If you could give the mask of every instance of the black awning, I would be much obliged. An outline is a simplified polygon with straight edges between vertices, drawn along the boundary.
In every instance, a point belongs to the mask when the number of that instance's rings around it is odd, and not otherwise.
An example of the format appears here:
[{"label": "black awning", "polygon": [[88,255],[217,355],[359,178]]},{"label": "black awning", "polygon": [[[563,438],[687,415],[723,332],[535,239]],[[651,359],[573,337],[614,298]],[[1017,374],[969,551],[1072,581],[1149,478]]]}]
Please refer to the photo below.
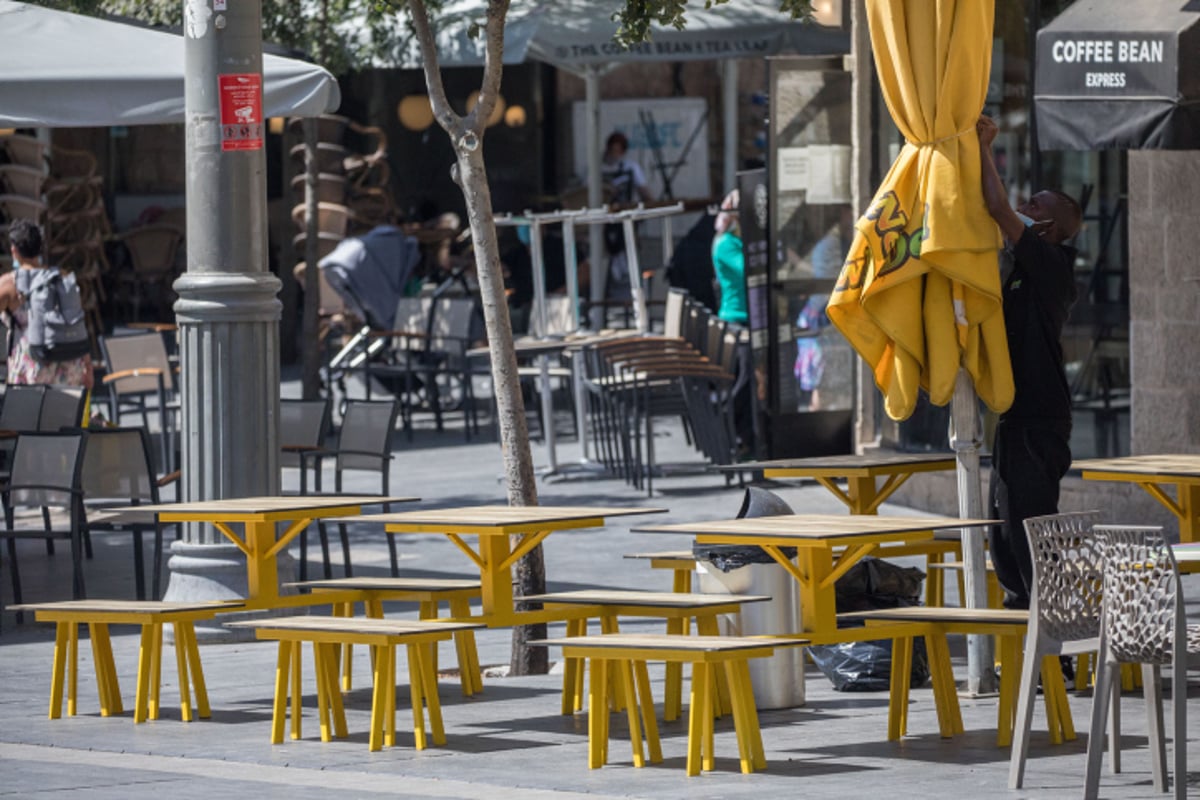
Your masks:
[{"label": "black awning", "polygon": [[1083,150],[1111,148],[1144,149],[1200,149],[1200,2],[1196,0],[1078,0],[1038,33],[1035,84],[1035,101],[1039,149]]}]

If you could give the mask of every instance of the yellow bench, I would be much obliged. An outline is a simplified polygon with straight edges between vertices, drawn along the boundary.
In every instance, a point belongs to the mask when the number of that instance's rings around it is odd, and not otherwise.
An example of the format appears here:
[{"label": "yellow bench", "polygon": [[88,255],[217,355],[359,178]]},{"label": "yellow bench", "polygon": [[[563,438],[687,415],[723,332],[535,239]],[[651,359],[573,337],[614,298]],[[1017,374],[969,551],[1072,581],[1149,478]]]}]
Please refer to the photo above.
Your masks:
[{"label": "yellow bench", "polygon": [[110,625],[139,625],[141,630],[135,700],[134,723],[159,719],[163,624],[173,624],[182,720],[186,722],[193,720],[189,687],[195,694],[197,715],[201,718],[210,718],[210,708],[193,625],[194,621],[213,618],[216,614],[237,610],[240,603],[183,603],[156,601],[101,600],[75,600],[60,602],[15,606],[14,609],[34,611],[37,622],[55,622],[56,632],[49,713],[49,719],[61,718],[65,683],[68,717],[76,714],[78,671],[78,634],[80,624],[88,626],[97,681],[101,716],[108,716],[124,712],[108,629]]},{"label": "yellow bench", "polygon": [[[936,675],[950,671],[949,650],[945,640],[948,634],[994,635],[999,643],[1000,679],[997,730],[997,745],[1003,747],[1011,745],[1022,661],[1022,649],[1028,623],[1028,610],[921,607],[902,607],[840,614],[839,621],[864,621],[867,625],[912,622],[930,626],[926,639],[929,644],[930,670]],[[1042,665],[1043,693],[1052,743],[1074,740],[1075,734],[1058,656],[1047,656]],[[905,734],[906,722],[904,711],[907,706],[907,681],[902,690],[893,682],[893,690],[901,691],[899,731],[889,730],[889,739]],[[961,733],[963,728],[955,697],[952,733]],[[911,659],[912,638],[901,642]]]},{"label": "yellow bench", "polygon": [[[332,591],[357,593],[357,601],[333,602],[334,616],[353,617],[353,602],[363,602],[366,617],[383,618],[382,602],[386,601],[415,602],[419,605],[418,615],[421,620],[437,620],[439,603],[446,603],[452,617],[457,620],[465,620],[470,617],[470,601],[481,597],[481,583],[475,580],[422,578],[363,577],[342,578],[289,583],[290,587],[311,589],[318,593]],[[461,688],[465,696],[471,696],[483,690],[481,673],[473,627],[453,634],[459,667]],[[342,655],[342,690],[351,691],[352,650],[347,646]],[[437,653],[434,649],[433,670],[437,672]]]},{"label": "yellow bench", "polygon": [[727,679],[742,773],[765,769],[766,765],[747,659],[772,656],[776,647],[804,645],[807,641],[741,637],[646,635],[611,633],[531,643],[563,648],[564,659],[592,660],[589,699],[589,768],[596,769],[608,762],[608,681],[610,669],[628,698],[627,709],[634,765],[639,768],[646,763],[641,732],[644,727],[650,763],[661,762],[662,756],[646,667],[647,660],[693,664],[688,728],[687,775],[692,776],[714,768],[713,725],[715,698],[713,674],[721,671]]},{"label": "yellow bench", "polygon": [[[667,635],[683,636],[686,621],[695,618],[698,633],[705,636],[719,637],[717,615],[738,612],[742,604],[770,600],[767,596],[705,594],[676,592],[646,592],[627,590],[581,590],[533,596],[522,599],[540,603],[549,608],[575,606],[587,609],[580,617],[566,620],[567,637],[586,636],[589,617],[600,618],[602,634],[618,633],[618,616],[646,617],[667,619]],[[581,709],[583,704],[584,671],[580,660],[565,655],[562,704],[562,714],[570,714]],[[682,662],[668,662],[664,698],[664,721],[673,721],[679,717],[682,703]],[[724,680],[717,677],[716,687],[718,701],[713,707],[722,715],[730,710],[729,691]],[[618,688],[613,694],[620,708],[624,693]]]},{"label": "yellow bench", "polygon": [[446,743],[437,688],[437,679],[429,653],[437,642],[449,640],[454,632],[485,627],[481,624],[360,618],[298,616],[229,623],[229,627],[254,629],[258,639],[279,641],[272,725],[272,744],[282,743],[289,696],[291,703],[291,738],[299,739],[301,735],[300,645],[305,642],[313,643],[321,737],[322,741],[347,737],[345,716],[337,680],[338,661],[336,647],[357,644],[371,646],[374,657],[373,693],[369,745],[371,751],[395,744],[396,645],[407,645],[411,705],[414,718],[414,745],[420,751],[427,746],[423,707],[428,711],[432,741],[438,745]]}]

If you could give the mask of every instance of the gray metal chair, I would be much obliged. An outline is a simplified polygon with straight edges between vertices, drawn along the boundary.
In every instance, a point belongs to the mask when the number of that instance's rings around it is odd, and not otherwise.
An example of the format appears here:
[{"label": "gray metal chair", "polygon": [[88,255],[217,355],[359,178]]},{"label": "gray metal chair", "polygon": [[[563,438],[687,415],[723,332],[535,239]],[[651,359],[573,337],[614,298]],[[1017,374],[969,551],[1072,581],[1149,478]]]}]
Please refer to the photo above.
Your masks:
[{"label": "gray metal chair", "polygon": [[[1088,750],[1085,798],[1097,798],[1099,788],[1100,754],[1108,710],[1119,705],[1120,664],[1141,664],[1154,782],[1157,791],[1167,792],[1161,668],[1170,665],[1172,677],[1174,796],[1181,800],[1187,795],[1187,655],[1200,652],[1200,625],[1187,625],[1177,564],[1159,526],[1096,526],[1094,532],[1104,551],[1102,630]],[[1119,727],[1110,728],[1110,749],[1119,747]]]},{"label": "gray metal chair", "polygon": [[[335,461],[335,493],[342,494],[344,474],[350,471],[377,472],[380,476],[380,497],[389,495],[392,446],[400,403],[394,399],[385,401],[347,400],[336,446],[329,454]],[[352,573],[348,536],[345,524],[339,523],[338,527],[343,553],[345,575],[349,577]],[[398,555],[393,536],[387,535],[392,577],[399,577]],[[318,527],[323,543],[328,539],[324,523],[318,522]],[[330,563],[326,554],[325,571],[327,578],[331,575]],[[390,511],[390,504],[383,503],[383,511]]]},{"label": "gray metal chair", "polygon": [[144,571],[143,533],[148,530],[154,533],[154,542],[151,599],[159,599],[163,556],[163,525],[157,521],[157,515],[151,513],[115,512],[111,508],[161,502],[159,489],[173,478],[156,478],[149,435],[143,428],[98,428],[89,431],[82,475],[86,524],[88,532],[105,531],[129,532],[132,536],[136,597],[140,600],[146,599]]},{"label": "gray metal chair", "polygon": [[[331,410],[329,399],[315,400],[282,399],[280,403],[280,467],[299,469],[301,496],[309,493],[308,474],[311,467],[314,477],[313,486],[314,492],[321,493],[322,459],[330,454],[325,447],[331,423]],[[307,580],[307,528],[299,537],[300,555],[299,580]],[[322,548],[327,578],[330,571],[327,537],[322,536]]]},{"label": "gray metal chair", "polygon": [[64,428],[74,428],[82,426],[87,394],[85,389],[81,387],[58,385],[48,385],[43,394],[41,410],[37,429],[44,432],[56,432]]},{"label": "gray metal chair", "polygon": [[0,439],[0,452],[4,457],[4,462],[7,466],[18,433],[38,431],[43,399],[46,389],[45,385],[27,385],[19,384],[8,386],[4,396],[4,401],[0,409],[0,431],[4,431],[4,438]]},{"label": "gray metal chair", "polygon": [[1031,601],[1010,763],[1009,788],[1016,789],[1022,786],[1038,679],[1044,657],[1054,655],[1073,655],[1095,652],[1099,647],[1101,607],[1101,576],[1103,572],[1103,553],[1091,530],[1101,516],[1096,510],[1028,518],[1024,523],[1031,550],[1034,582],[1031,593]]},{"label": "gray metal chair", "polygon": [[[70,543],[73,575],[72,596],[77,599],[85,597],[83,566],[83,546],[84,520],[81,479],[86,434],[83,430],[64,433],[23,433],[18,436],[14,449],[10,477],[2,492],[6,526],[0,533],[0,538],[6,538],[13,595],[16,604],[23,603],[16,544],[17,539],[67,539]],[[68,516],[67,528],[55,529],[46,524],[46,516],[40,528],[15,528],[14,508],[21,507],[64,510]]]},{"label": "gray metal chair", "polygon": [[112,421],[119,425],[123,414],[128,411],[138,412],[143,426],[149,429],[149,400],[155,400],[154,408],[158,417],[158,433],[160,441],[158,471],[171,472],[175,467],[175,453],[174,438],[175,416],[178,411],[177,386],[174,368],[170,361],[163,337],[159,332],[149,332],[117,336],[101,336],[100,342],[107,369],[103,382],[109,393]]}]

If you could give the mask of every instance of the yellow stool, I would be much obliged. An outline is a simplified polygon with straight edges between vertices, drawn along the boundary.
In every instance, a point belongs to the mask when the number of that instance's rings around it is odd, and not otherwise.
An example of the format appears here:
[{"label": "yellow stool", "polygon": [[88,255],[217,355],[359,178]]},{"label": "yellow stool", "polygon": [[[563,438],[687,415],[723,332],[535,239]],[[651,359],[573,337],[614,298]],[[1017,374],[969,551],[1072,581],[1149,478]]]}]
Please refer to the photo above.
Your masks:
[{"label": "yellow stool", "polygon": [[134,723],[159,719],[163,624],[173,624],[182,720],[189,723],[193,718],[190,691],[195,693],[197,717],[210,718],[210,708],[193,623],[241,607],[235,603],[179,603],[156,601],[76,600],[41,604],[27,604],[13,609],[34,611],[36,621],[56,623],[56,633],[49,714],[50,719],[61,718],[65,683],[68,716],[75,716],[77,707],[78,657],[78,633],[80,624],[88,625],[97,680],[101,717],[124,712],[109,634],[109,625],[139,625],[141,630],[134,714]]},{"label": "yellow stool", "polygon": [[663,760],[646,670],[647,660],[693,664],[688,728],[687,775],[692,776],[714,768],[713,725],[715,699],[712,672],[723,672],[728,682],[741,770],[745,774],[766,766],[747,659],[772,656],[776,647],[805,645],[807,641],[744,637],[645,635],[616,633],[543,641],[535,644],[563,647],[564,658],[592,661],[589,697],[589,768],[596,769],[608,762],[608,671],[614,670],[629,700],[628,715],[634,766],[641,767],[646,763],[641,732],[643,725],[651,764]]},{"label": "yellow stool", "polygon": [[337,648],[359,644],[371,647],[374,655],[373,691],[369,750],[375,751],[395,744],[395,646],[407,646],[411,703],[414,719],[414,743],[417,750],[425,749],[428,741],[424,718],[426,709],[431,723],[429,733],[435,745],[445,744],[445,737],[437,688],[437,680],[430,654],[438,642],[449,640],[456,631],[483,628],[482,624],[354,618],[298,616],[230,623],[230,627],[254,629],[258,639],[279,641],[272,725],[272,744],[282,743],[289,698],[291,707],[291,739],[299,739],[301,735],[300,645],[306,641],[313,644],[317,683],[318,709],[322,741],[347,737],[345,716],[337,680],[338,657]]},{"label": "yellow stool", "polygon": [[[470,601],[480,597],[481,585],[478,580],[377,577],[351,577],[338,579],[316,580],[286,584],[291,587],[312,589],[318,594],[325,591],[352,592],[357,594],[356,600],[333,603],[334,616],[353,617],[353,602],[363,602],[366,617],[383,618],[382,602],[387,601],[418,603],[418,617],[423,620],[437,620],[439,603],[447,603],[452,619],[462,621],[470,619]],[[484,690],[473,627],[455,633],[453,637],[459,666],[460,682],[464,696],[471,696]],[[351,688],[352,649],[348,647],[342,651],[342,690],[347,693]],[[433,671],[437,673],[437,654],[435,649],[433,655]]]}]

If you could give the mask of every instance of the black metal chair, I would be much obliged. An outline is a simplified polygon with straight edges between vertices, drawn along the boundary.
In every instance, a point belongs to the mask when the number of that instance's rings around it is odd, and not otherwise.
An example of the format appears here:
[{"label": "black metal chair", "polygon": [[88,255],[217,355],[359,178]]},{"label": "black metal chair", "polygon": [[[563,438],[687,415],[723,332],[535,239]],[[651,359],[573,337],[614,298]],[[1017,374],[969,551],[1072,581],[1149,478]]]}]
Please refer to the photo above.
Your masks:
[{"label": "black metal chair", "polygon": [[136,597],[140,600],[146,599],[144,571],[143,532],[154,531],[154,542],[151,599],[159,599],[163,554],[163,525],[154,513],[122,512],[111,511],[116,507],[161,503],[159,489],[176,478],[170,476],[159,479],[156,475],[149,435],[144,428],[99,428],[89,431],[82,476],[87,532],[105,531],[128,532],[132,535]]},{"label": "black metal chair", "polygon": [[[5,516],[5,529],[0,530],[0,538],[6,538],[13,597],[17,604],[23,603],[16,543],[18,539],[64,539],[70,542],[73,575],[72,596],[78,600],[86,596],[83,569],[83,535],[85,529],[81,478],[84,452],[87,434],[81,430],[62,433],[23,433],[18,436],[14,448],[9,478],[1,493]],[[39,528],[15,527],[15,507],[40,508],[44,510]],[[45,510],[55,508],[65,511],[68,516],[67,528],[54,529],[49,523],[49,517]]]}]

